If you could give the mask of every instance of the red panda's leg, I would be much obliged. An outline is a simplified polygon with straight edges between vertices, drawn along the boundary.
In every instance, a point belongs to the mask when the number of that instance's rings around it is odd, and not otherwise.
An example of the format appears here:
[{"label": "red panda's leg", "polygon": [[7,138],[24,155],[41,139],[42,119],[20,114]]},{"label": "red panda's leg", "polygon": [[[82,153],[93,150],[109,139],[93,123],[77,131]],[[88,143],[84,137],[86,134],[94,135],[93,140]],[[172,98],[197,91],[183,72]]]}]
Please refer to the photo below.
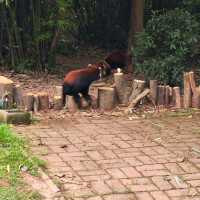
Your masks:
[{"label": "red panda's leg", "polygon": [[77,95],[73,95],[74,100],[78,106],[79,110],[81,107],[81,99],[79,94],[75,94]]},{"label": "red panda's leg", "polygon": [[81,92],[82,96],[83,94],[83,99],[84,97],[87,102],[88,102],[89,106],[92,104],[92,100],[90,95],[88,94],[89,88],[86,90]]}]

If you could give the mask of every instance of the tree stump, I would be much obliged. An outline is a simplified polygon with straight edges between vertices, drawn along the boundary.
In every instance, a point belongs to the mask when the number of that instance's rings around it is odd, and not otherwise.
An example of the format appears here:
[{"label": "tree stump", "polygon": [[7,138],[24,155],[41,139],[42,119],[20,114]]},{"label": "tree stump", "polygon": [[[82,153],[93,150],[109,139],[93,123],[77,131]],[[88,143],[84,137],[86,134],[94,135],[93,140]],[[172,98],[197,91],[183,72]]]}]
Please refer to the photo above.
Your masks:
[{"label": "tree stump", "polygon": [[158,105],[165,105],[165,86],[159,85],[158,88]]},{"label": "tree stump", "polygon": [[49,97],[47,93],[40,93],[38,94],[39,102],[39,106],[41,110],[45,110],[49,109]]},{"label": "tree stump", "polygon": [[184,73],[184,108],[188,108],[192,106],[192,92],[190,82],[190,77],[189,73]]},{"label": "tree stump", "polygon": [[129,98],[129,102],[130,102],[138,96],[144,89],[145,85],[145,81],[139,80],[133,80],[132,86],[132,90],[131,94]]},{"label": "tree stump", "polygon": [[96,97],[97,99],[98,97],[98,89],[99,87],[103,87],[107,85],[106,84],[102,82],[98,83],[94,82],[95,83],[92,83],[89,89],[89,94],[90,94]]},{"label": "tree stump", "polygon": [[38,112],[40,109],[40,104],[38,95],[34,95],[33,109],[34,112]]},{"label": "tree stump", "polygon": [[23,94],[22,89],[20,85],[16,85],[15,87],[14,85],[14,92],[13,93],[14,101],[16,104],[18,109],[19,108],[23,108],[24,107],[23,98]]},{"label": "tree stump", "polygon": [[181,104],[181,100],[180,87],[174,87],[173,90],[173,94],[174,104],[175,108],[180,109],[182,107]]},{"label": "tree stump", "polygon": [[198,87],[196,87],[195,79],[194,76],[194,72],[189,72],[190,85],[192,92],[192,107],[195,108],[199,108],[200,106],[200,95]]},{"label": "tree stump", "polygon": [[60,96],[62,99],[63,93],[63,87],[61,86],[55,86],[55,96]]},{"label": "tree stump", "polygon": [[169,86],[169,98],[170,104],[173,103],[173,88]]},{"label": "tree stump", "polygon": [[165,87],[165,105],[168,106],[170,105],[170,86],[168,85],[166,86]]},{"label": "tree stump", "polygon": [[73,96],[68,96],[67,94],[66,99],[66,104],[69,111],[69,112],[74,113],[78,111],[78,106],[76,102],[75,101]]},{"label": "tree stump", "polygon": [[54,96],[53,101],[54,109],[57,110],[61,110],[63,106],[62,103],[63,105],[62,101],[62,97],[60,96]]},{"label": "tree stump", "polygon": [[0,99],[4,99],[6,96],[8,100],[7,105],[9,108],[13,106],[13,95],[14,85],[13,81],[3,76],[0,76]]},{"label": "tree stump", "polygon": [[34,96],[33,93],[28,93],[24,95],[23,98],[24,106],[26,111],[33,111]]},{"label": "tree stump", "polygon": [[119,102],[119,103],[124,104],[128,102],[128,99],[125,99],[125,92],[126,88],[125,83],[124,74],[122,73],[115,73],[114,75],[114,79],[116,90],[117,98]]},{"label": "tree stump", "polygon": [[110,110],[114,108],[115,107],[116,97],[115,88],[107,87],[101,87],[99,88],[98,89],[98,104],[100,109],[105,110]]},{"label": "tree stump", "polygon": [[150,95],[152,100],[155,106],[157,104],[158,92],[158,81],[156,80],[150,80]]}]

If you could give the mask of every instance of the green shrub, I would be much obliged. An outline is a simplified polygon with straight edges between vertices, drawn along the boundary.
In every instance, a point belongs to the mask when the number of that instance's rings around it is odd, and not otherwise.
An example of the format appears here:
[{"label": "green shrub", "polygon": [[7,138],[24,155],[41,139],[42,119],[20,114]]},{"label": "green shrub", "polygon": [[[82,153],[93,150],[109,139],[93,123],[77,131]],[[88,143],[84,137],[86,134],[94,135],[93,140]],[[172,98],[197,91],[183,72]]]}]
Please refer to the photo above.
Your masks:
[{"label": "green shrub", "polygon": [[155,12],[152,17],[148,22],[143,33],[139,33],[136,37],[136,44],[133,50],[133,56],[135,64],[135,69],[136,73],[143,73],[147,80],[152,79],[158,79],[163,83],[172,85],[180,84],[182,79],[182,72],[189,69],[193,64],[197,64],[199,56],[198,57],[199,51],[198,43],[199,41],[199,31],[200,25],[189,12],[181,9],[175,9],[175,10],[164,12]]}]

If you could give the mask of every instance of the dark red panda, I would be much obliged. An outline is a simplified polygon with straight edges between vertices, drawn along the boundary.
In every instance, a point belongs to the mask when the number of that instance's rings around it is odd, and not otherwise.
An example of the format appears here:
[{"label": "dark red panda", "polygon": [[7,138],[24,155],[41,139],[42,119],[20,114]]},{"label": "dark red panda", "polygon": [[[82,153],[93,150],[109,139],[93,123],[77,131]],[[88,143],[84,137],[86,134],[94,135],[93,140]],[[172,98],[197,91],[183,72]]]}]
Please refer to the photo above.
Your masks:
[{"label": "dark red panda", "polygon": [[112,70],[103,63],[99,63],[97,64],[89,64],[88,67],[81,69],[71,71],[68,73],[66,75],[64,79],[63,86],[63,105],[65,105],[66,94],[67,95],[73,96],[75,101],[78,105],[80,108],[81,104],[80,93],[91,106],[91,98],[89,94],[88,95],[89,89],[89,88],[92,82],[104,77],[109,76]]},{"label": "dark red panda", "polygon": [[111,69],[124,68],[131,64],[132,62],[131,56],[125,51],[121,50],[117,50],[115,51],[114,51],[107,55],[105,58],[106,63],[110,65]]}]

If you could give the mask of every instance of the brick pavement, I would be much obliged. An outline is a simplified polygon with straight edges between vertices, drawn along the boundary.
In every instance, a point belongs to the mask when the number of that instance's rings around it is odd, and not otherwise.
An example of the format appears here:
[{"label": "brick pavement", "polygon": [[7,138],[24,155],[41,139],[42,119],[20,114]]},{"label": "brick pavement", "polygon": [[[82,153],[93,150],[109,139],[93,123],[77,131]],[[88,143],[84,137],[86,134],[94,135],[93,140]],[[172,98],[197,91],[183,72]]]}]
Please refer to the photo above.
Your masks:
[{"label": "brick pavement", "polygon": [[20,126],[15,128],[17,131],[22,133],[31,139],[32,149],[35,154],[48,162],[48,172],[52,180],[57,182],[62,192],[62,199],[79,200],[200,200],[200,121],[198,118],[192,119],[183,118],[179,119],[174,118],[170,119],[141,120],[131,121],[122,119],[84,118],[81,117],[58,123],[53,122],[43,125],[40,124],[27,127]]}]

